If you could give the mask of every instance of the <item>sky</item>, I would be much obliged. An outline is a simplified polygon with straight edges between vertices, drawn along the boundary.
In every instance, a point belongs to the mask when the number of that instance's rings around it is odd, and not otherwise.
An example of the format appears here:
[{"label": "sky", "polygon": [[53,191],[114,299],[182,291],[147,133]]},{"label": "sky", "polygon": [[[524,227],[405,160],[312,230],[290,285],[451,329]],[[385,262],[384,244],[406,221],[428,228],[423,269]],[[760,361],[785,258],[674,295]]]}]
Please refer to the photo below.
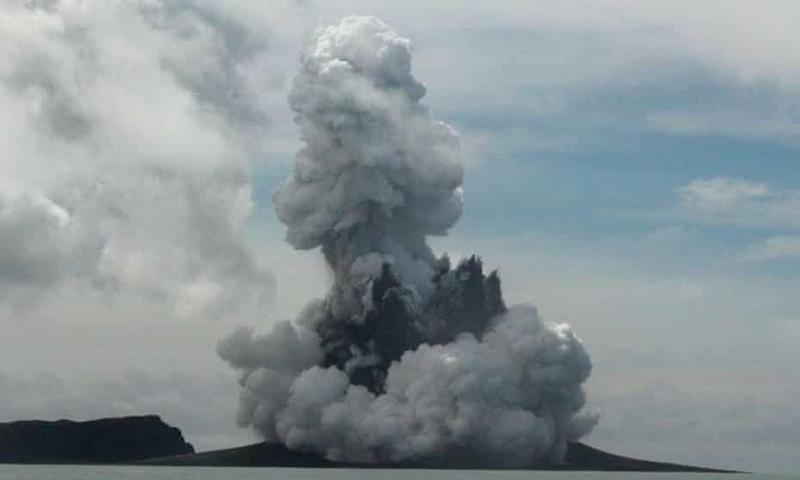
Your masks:
[{"label": "sky", "polygon": [[236,375],[214,354],[217,341],[241,324],[265,330],[274,322],[295,316],[309,298],[325,294],[330,277],[318,252],[297,252],[284,242],[284,228],[275,217],[271,194],[288,173],[299,141],[286,96],[304,44],[315,27],[354,13],[376,15],[414,42],[414,75],[425,84],[431,111],[459,131],[467,162],[464,216],[447,237],[431,239],[435,250],[456,257],[476,253],[501,273],[508,303],[533,302],[547,321],[570,323],[592,354],[594,370],[587,387],[590,408],[601,416],[586,442],[614,452],[653,459],[768,472],[800,471],[800,384],[796,367],[800,358],[800,183],[800,37],[793,25],[800,5],[789,1],[584,1],[405,2],[145,0],[0,0],[0,420],[156,413],[177,426],[201,450],[251,442],[255,435],[235,427]]}]

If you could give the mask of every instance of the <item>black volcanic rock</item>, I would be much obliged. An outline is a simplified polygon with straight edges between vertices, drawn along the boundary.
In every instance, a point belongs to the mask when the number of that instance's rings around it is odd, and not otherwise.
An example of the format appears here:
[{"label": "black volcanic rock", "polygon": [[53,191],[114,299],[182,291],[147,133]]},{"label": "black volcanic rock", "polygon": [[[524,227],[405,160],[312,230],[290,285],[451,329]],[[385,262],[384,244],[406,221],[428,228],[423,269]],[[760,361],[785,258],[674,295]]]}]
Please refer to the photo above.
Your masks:
[{"label": "black volcanic rock", "polygon": [[108,463],[127,462],[151,458],[194,453],[193,446],[185,441],[180,430],[165,423],[157,416],[130,417],[105,419],[83,422],[61,420],[52,422],[44,421],[20,421],[9,423],[0,423],[0,463]]},{"label": "black volcanic rock", "polygon": [[328,318],[316,326],[325,355],[322,367],[334,366],[347,373],[352,383],[366,387],[375,394],[383,394],[386,375],[391,363],[399,360],[405,352],[414,350],[424,343],[433,345],[450,343],[460,334],[469,333],[480,339],[489,328],[492,318],[506,312],[499,276],[496,271],[485,276],[481,259],[474,255],[460,262],[453,270],[446,254],[437,262],[435,274],[432,279],[434,292],[424,305],[416,305],[418,298],[401,280],[388,262],[382,266],[381,274],[375,278],[370,291],[371,305],[360,318],[336,318],[329,312]]},{"label": "black volcanic rock", "polygon": [[434,278],[435,291],[424,311],[428,319],[427,323],[433,323],[433,343],[442,344],[450,342],[463,333],[471,333],[479,340],[489,327],[492,318],[507,311],[502,295],[501,284],[497,271],[491,272],[487,277],[484,273],[482,260],[475,255],[461,261],[455,269],[450,270],[449,259],[445,256],[439,262],[440,269]]}]

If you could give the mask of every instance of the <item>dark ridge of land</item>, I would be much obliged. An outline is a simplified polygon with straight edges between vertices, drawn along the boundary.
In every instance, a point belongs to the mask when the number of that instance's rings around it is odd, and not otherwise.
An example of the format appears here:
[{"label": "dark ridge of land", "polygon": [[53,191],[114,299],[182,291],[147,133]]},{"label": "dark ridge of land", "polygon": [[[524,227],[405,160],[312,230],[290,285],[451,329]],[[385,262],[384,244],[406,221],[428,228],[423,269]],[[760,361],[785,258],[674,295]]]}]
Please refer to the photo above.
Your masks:
[{"label": "dark ridge of land", "polygon": [[47,464],[105,464],[136,461],[156,457],[164,457],[194,453],[193,446],[185,441],[180,430],[167,424],[159,416],[149,415],[77,422],[68,420],[44,421],[35,420],[0,423],[0,463]]},{"label": "dark ridge of land", "polygon": [[728,470],[651,461],[622,456],[606,452],[579,442],[569,444],[565,460],[566,464],[553,469],[575,470],[620,471],[653,472],[681,472],[704,473],[745,473]]},{"label": "dark ridge of land", "polygon": [[[392,464],[371,464],[334,462],[317,455],[292,451],[282,445],[265,442],[241,447],[193,454],[151,459],[135,463],[141,465],[182,466],[268,467],[342,468],[393,469],[403,468],[410,469],[418,468],[433,469],[502,469],[497,467],[474,465],[466,465],[452,462],[438,463],[433,462]],[[611,454],[581,443],[570,443],[564,464],[556,465],[532,465],[521,470],[605,471],[671,472],[736,473],[724,470],[642,460]]]}]

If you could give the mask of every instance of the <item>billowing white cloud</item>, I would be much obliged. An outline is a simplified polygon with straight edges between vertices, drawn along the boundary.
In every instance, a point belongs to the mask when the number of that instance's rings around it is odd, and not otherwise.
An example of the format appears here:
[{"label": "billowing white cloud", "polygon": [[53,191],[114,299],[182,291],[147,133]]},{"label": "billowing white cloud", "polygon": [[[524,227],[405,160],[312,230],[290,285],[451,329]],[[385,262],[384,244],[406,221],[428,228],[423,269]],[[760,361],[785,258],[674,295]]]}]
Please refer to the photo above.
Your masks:
[{"label": "billowing white cloud", "polygon": [[245,30],[244,26],[197,2],[59,0],[46,2],[3,1],[0,5],[0,168],[0,269],[1,299],[15,303],[32,301],[62,282],[74,280],[106,290],[131,289],[173,305],[180,315],[218,311],[237,304],[269,297],[273,286],[270,275],[255,261],[243,237],[243,226],[252,208],[248,161],[261,144],[268,113],[262,106],[266,40]]},{"label": "billowing white cloud", "polygon": [[473,257],[451,270],[449,257],[435,258],[426,237],[446,234],[461,215],[463,166],[456,131],[433,117],[421,101],[427,91],[411,72],[412,43],[374,16],[347,16],[335,25],[319,28],[304,52],[289,98],[305,146],[298,152],[291,175],[274,194],[277,216],[288,228],[287,241],[300,251],[320,247],[335,279],[326,299],[312,301],[294,323],[281,322],[263,336],[243,329],[219,343],[218,354],[240,372],[239,424],[254,427],[264,438],[295,450],[316,452],[330,459],[360,462],[440,462],[469,455],[474,464],[524,467],[532,462],[562,462],[568,443],[590,432],[597,418],[581,411],[586,401],[582,387],[593,366],[583,344],[567,325],[543,322],[533,306],[505,307],[497,274],[484,275],[480,260]]}]

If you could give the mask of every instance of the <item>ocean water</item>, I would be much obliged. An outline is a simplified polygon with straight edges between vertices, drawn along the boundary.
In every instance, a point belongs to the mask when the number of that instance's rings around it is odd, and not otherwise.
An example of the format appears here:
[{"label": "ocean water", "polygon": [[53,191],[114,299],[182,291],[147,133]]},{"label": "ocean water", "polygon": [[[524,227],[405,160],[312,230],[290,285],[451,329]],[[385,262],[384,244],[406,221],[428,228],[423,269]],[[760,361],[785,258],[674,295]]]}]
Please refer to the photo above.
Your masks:
[{"label": "ocean water", "polygon": [[0,465],[0,479],[5,480],[131,480],[135,479],[162,480],[198,480],[215,479],[248,480],[368,480],[444,480],[448,479],[469,480],[513,480],[522,479],[553,480],[677,480],[730,479],[740,478],[750,480],[800,480],[799,476],[700,474],[670,473],[565,472],[519,471],[515,472],[416,470],[378,470],[247,468],[161,467],[66,466],[30,466]]}]

